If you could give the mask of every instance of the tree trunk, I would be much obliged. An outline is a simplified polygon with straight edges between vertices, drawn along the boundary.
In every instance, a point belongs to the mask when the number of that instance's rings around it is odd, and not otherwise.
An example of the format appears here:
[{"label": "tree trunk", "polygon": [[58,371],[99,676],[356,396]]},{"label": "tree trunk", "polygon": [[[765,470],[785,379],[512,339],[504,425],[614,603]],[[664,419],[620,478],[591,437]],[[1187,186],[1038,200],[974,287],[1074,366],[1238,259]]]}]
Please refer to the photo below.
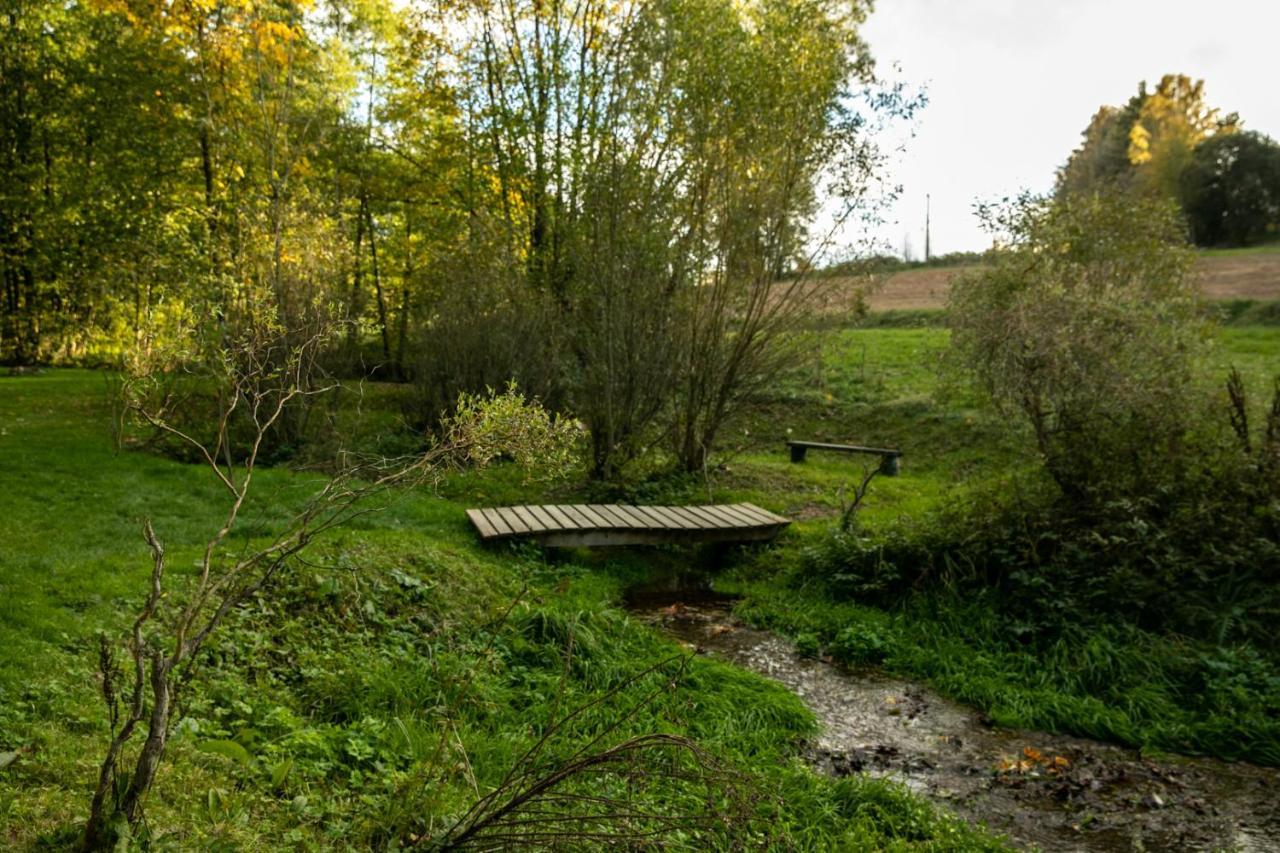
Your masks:
[{"label": "tree trunk", "polygon": [[169,680],[171,661],[165,658],[162,652],[157,651],[152,660],[151,687],[153,705],[148,725],[148,735],[138,759],[132,778],[120,807],[131,827],[136,827],[142,816],[142,804],[152,785],[166,746],[171,708],[171,686]]},{"label": "tree trunk", "polygon": [[375,222],[372,215],[371,209],[365,201],[364,208],[368,220],[369,240],[371,259],[371,270],[375,288],[384,360],[384,364],[391,366],[392,362],[388,324],[388,318],[386,302],[380,276],[377,251]]}]

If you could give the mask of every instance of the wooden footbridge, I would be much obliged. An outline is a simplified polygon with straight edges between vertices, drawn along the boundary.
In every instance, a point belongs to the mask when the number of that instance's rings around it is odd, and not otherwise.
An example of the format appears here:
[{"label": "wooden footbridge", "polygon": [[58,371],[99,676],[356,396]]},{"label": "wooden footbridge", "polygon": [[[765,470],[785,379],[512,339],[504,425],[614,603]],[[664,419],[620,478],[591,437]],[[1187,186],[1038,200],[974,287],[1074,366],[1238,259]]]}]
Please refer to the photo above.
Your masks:
[{"label": "wooden footbridge", "polygon": [[483,540],[530,539],[549,547],[580,547],[645,544],[742,542],[770,540],[789,524],[790,520],[748,503],[724,505],[686,506],[568,505],[514,506],[467,510],[467,515]]}]

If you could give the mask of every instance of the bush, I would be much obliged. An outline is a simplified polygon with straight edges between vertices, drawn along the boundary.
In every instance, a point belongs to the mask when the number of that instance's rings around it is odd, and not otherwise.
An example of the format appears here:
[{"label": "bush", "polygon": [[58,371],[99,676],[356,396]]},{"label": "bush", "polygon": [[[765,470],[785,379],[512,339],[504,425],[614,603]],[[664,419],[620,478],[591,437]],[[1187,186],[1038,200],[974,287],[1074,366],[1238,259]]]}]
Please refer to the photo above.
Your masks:
[{"label": "bush", "polygon": [[1048,474],[1075,503],[1146,493],[1175,474],[1195,454],[1185,452],[1197,409],[1190,372],[1203,336],[1195,289],[1189,275],[1192,256],[1175,206],[1129,196],[1072,196],[1056,201],[1024,197],[1008,208],[986,211],[989,223],[1006,236],[1006,247],[993,251],[986,265],[956,280],[951,293],[950,318],[953,329],[950,363],[984,389],[1000,407],[1019,413],[1032,432]]},{"label": "bush", "polygon": [[[1152,631],[1192,636],[1214,643],[1254,642],[1259,648],[1280,649],[1274,627],[1280,616],[1280,485],[1257,451],[1253,458],[1224,449],[1196,478],[1186,480],[1182,487],[1075,509],[1052,494],[980,495],[951,509],[904,521],[871,537],[836,533],[805,551],[798,582],[820,580],[835,597],[882,607],[901,607],[922,592],[942,590],[969,600],[984,597],[999,614],[1004,635],[1030,643],[1119,622]],[[853,661],[874,661],[875,643],[860,634],[838,640],[850,648],[836,656]]]},{"label": "bush", "polygon": [[556,409],[563,398],[558,349],[559,339],[549,305],[535,293],[506,294],[499,287],[477,283],[461,272],[454,286],[440,296],[433,317],[426,323],[413,348],[411,370],[414,392],[405,413],[419,428],[430,429],[453,412],[460,394],[480,394],[487,388],[499,388],[514,380],[529,393]]},{"label": "bush", "polygon": [[860,622],[843,629],[837,634],[830,648],[830,653],[837,659],[851,665],[874,665],[882,663],[889,655],[892,639],[890,631],[866,622]]}]

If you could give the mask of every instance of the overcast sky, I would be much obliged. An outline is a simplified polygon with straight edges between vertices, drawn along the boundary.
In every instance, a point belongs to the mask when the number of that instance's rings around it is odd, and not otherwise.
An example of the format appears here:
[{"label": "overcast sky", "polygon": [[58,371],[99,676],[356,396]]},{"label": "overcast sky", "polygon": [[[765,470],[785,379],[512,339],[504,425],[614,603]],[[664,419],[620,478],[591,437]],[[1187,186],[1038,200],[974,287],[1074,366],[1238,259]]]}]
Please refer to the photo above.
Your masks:
[{"label": "overcast sky", "polygon": [[1205,80],[1207,102],[1225,112],[1238,111],[1246,127],[1280,139],[1280,0],[880,0],[864,31],[882,74],[928,88],[929,105],[917,117],[914,136],[892,165],[891,179],[903,185],[903,195],[878,235],[899,253],[907,233],[917,256],[923,252],[925,194],[932,196],[932,253],[984,249],[989,241],[971,212],[974,200],[1051,189],[1055,169],[1065,161],[1094,112],[1103,104],[1119,105],[1135,92],[1140,80],[1155,82],[1165,73],[1182,73]]}]

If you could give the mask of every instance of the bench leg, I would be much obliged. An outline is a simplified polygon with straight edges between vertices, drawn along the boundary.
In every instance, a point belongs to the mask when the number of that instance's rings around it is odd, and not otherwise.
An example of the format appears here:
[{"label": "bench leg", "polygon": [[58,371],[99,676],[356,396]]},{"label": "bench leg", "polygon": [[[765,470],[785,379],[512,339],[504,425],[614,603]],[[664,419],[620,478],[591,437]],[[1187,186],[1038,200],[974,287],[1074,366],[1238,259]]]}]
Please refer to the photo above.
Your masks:
[{"label": "bench leg", "polygon": [[899,473],[899,462],[897,456],[886,455],[882,456],[879,468],[881,474],[888,476],[897,476]]},{"label": "bench leg", "polygon": [[801,463],[805,461],[808,447],[791,446],[790,451],[791,463]]}]

